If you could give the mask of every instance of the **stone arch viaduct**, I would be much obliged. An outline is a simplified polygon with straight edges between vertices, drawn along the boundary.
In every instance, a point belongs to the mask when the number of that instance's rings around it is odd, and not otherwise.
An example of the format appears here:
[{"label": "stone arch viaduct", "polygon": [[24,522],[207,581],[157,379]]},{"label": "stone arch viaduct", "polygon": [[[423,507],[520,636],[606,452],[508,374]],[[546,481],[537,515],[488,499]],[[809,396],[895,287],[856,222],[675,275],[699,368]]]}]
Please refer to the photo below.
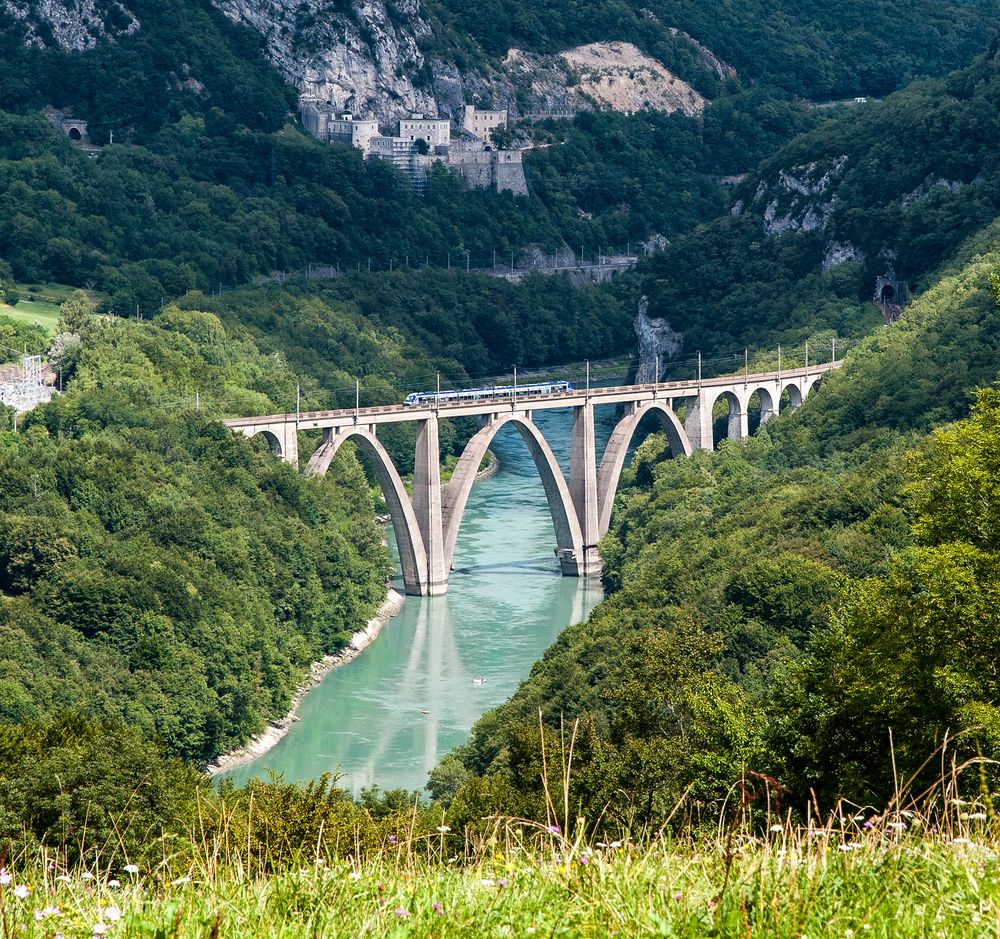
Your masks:
[{"label": "stone arch viaduct", "polygon": [[[529,398],[484,399],[447,404],[395,405],[233,419],[225,422],[233,431],[249,437],[264,435],[276,457],[298,465],[298,430],[322,429],[325,436],[306,467],[309,474],[325,474],[344,442],[352,441],[370,460],[386,500],[399,551],[405,588],[410,595],[445,594],[461,521],[476,474],[494,435],[511,424],[522,436],[542,480],[555,529],[557,557],[564,576],[591,576],[600,573],[601,559],[596,545],[609,529],[613,504],[628,450],[644,417],[655,416],[665,430],[673,457],[690,455],[697,449],[714,449],[713,415],[720,400],[728,406],[728,438],[747,438],[750,399],[758,398],[762,425],[777,415],[784,392],[788,393],[788,408],[796,408],[829,370],[840,367],[841,361],[769,373],[680,382],[586,389]],[[471,438],[447,486],[441,487],[438,444],[440,418],[479,416],[482,428]],[[377,434],[378,426],[400,422],[416,422],[417,436],[412,498]],[[573,410],[572,447],[568,480],[532,417],[533,411],[565,407]],[[623,412],[597,464],[594,409],[599,405],[617,405]],[[682,422],[676,410],[683,404],[685,418]]]}]

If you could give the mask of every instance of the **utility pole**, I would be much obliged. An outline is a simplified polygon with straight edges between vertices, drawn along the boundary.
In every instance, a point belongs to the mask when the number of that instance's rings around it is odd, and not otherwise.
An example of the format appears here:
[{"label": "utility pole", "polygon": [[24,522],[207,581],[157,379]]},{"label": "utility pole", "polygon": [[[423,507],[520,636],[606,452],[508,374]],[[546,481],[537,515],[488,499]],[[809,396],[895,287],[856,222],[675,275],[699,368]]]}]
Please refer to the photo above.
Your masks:
[{"label": "utility pole", "polygon": [[354,419],[356,424],[359,417],[359,409],[360,391],[359,393],[360,384],[359,379],[356,379],[356,395],[355,414]]},{"label": "utility pole", "polygon": [[497,254],[496,249],[494,249],[493,254],[493,268],[494,272],[496,271],[497,263]]},{"label": "utility pole", "polygon": [[702,353],[698,350],[697,357],[697,381],[700,388],[702,381]]},{"label": "utility pole", "polygon": [[200,412],[200,391],[196,389],[196,412]]},{"label": "utility pole", "polygon": [[466,263],[465,268],[467,274],[470,270],[470,253],[467,248],[465,252],[466,256]]},{"label": "utility pole", "polygon": [[516,406],[517,382],[517,371],[516,364],[512,366],[513,370],[513,386],[512,409]]},{"label": "utility pole", "polygon": [[435,411],[439,411],[440,405],[441,384],[440,381],[440,371],[436,371],[436,386]]},{"label": "utility pole", "polygon": [[451,254],[452,253],[448,252],[447,257],[447,270],[449,270],[450,272],[451,266]]},{"label": "utility pole", "polygon": [[781,374],[781,347],[779,343],[777,353],[778,357],[777,372],[777,380],[780,384]]},{"label": "utility pole", "polygon": [[835,334],[832,340],[831,363],[836,363],[836,338]]},{"label": "utility pole", "polygon": [[515,269],[514,264],[514,253],[512,250],[511,255],[511,273],[513,274]]},{"label": "utility pole", "polygon": [[590,395],[590,365],[589,358],[586,362],[586,398],[589,399]]}]

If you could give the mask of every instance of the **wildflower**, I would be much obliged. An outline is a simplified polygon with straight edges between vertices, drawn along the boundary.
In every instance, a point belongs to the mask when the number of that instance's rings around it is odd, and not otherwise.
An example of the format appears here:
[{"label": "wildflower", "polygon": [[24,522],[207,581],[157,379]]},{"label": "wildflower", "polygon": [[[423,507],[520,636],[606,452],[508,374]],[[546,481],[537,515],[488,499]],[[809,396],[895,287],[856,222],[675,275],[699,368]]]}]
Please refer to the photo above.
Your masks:
[{"label": "wildflower", "polygon": [[774,824],[770,827],[770,831],[774,833],[779,833],[783,832],[783,827],[779,824]]},{"label": "wildflower", "polygon": [[26,885],[20,884],[15,887],[13,892],[15,897],[19,899],[26,899],[30,892],[30,888]]},{"label": "wildflower", "polygon": [[444,916],[444,910],[443,905],[439,902],[435,902],[432,906],[432,908],[437,915]]},{"label": "wildflower", "polygon": [[65,883],[71,883],[71,878],[67,875],[59,875],[54,879],[58,882]]},{"label": "wildflower", "polygon": [[398,838],[394,835],[389,835],[388,838],[388,842],[391,844],[395,844]]},{"label": "wildflower", "polygon": [[678,901],[682,899],[683,895],[681,891],[678,891],[673,894],[673,898]]},{"label": "wildflower", "polygon": [[121,882],[117,879],[112,879],[108,881],[108,887],[121,887]]},{"label": "wildflower", "polygon": [[447,833],[451,831],[450,827],[446,825],[437,826],[437,831],[441,833]]},{"label": "wildflower", "polygon": [[122,918],[122,911],[116,906],[110,906],[105,908],[104,907],[102,918],[112,923],[117,922]]},{"label": "wildflower", "polygon": [[81,879],[85,881],[93,880],[95,876],[91,873],[86,871],[81,874]]},{"label": "wildflower", "polygon": [[864,822],[864,826],[863,827],[867,829],[871,829],[874,825],[874,821],[870,819]]},{"label": "wildflower", "polygon": [[130,863],[125,865],[123,869],[127,873],[131,875],[137,875],[139,872],[139,866]]},{"label": "wildflower", "polygon": [[172,881],[172,885],[176,886],[186,884],[192,880],[189,876],[183,876]]},{"label": "wildflower", "polygon": [[894,828],[898,830],[904,830],[908,827],[905,823],[901,822],[888,822],[888,827]]},{"label": "wildflower", "polygon": [[596,845],[599,848],[603,849],[608,847],[608,844],[604,842],[597,842]]},{"label": "wildflower", "polygon": [[589,862],[589,857],[585,855],[581,855],[579,858],[580,865],[586,866]]},{"label": "wildflower", "polygon": [[986,820],[987,816],[986,812],[977,812],[969,815],[970,820],[982,821]]},{"label": "wildflower", "polygon": [[92,929],[94,935],[102,935],[108,931],[108,925],[102,921],[97,922],[99,923],[95,923]]},{"label": "wildflower", "polygon": [[408,911],[401,907],[393,911],[396,916],[402,919],[406,919],[409,915]]},{"label": "wildflower", "polygon": [[960,837],[953,839],[952,844],[972,844],[969,838]]},{"label": "wildflower", "polygon": [[0,868],[0,887],[5,887],[10,885],[13,879],[11,874],[8,873],[5,868]]},{"label": "wildflower", "polygon": [[36,909],[34,912],[34,919],[37,921],[41,921],[47,918],[61,915],[59,908],[55,906],[48,906],[41,909]]},{"label": "wildflower", "polygon": [[485,886],[495,886],[495,880],[487,878],[482,878],[484,879],[480,879],[480,885]]},{"label": "wildflower", "polygon": [[622,842],[620,841],[615,841],[610,844],[611,849],[617,849],[622,847]]},{"label": "wildflower", "polygon": [[561,828],[556,824],[547,826],[546,830],[550,833],[556,835],[561,834]]},{"label": "wildflower", "polygon": [[497,881],[497,886],[501,888],[503,888],[507,886],[507,881],[503,879],[501,879]]}]

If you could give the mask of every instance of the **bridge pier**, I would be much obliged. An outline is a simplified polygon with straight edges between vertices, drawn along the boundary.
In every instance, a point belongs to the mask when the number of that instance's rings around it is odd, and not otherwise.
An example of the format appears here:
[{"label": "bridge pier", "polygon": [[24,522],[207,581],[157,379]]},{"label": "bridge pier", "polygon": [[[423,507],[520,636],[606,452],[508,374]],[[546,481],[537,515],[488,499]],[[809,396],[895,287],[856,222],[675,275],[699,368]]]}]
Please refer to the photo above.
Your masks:
[{"label": "bridge pier", "polygon": [[693,404],[689,409],[683,425],[693,449],[714,450],[713,418],[712,407],[715,401],[710,401],[704,389],[699,389]]},{"label": "bridge pier", "polygon": [[422,594],[427,595],[439,595],[447,592],[448,570],[445,564],[441,490],[438,417],[435,415],[418,423],[412,501],[424,548],[426,571]]},{"label": "bridge pier", "polygon": [[600,574],[603,564],[598,549],[600,537],[594,411],[593,403],[587,401],[584,405],[574,408],[570,470],[570,493],[580,526],[583,556],[579,558],[570,558],[563,555],[559,557],[562,573],[571,576],[596,576]]}]

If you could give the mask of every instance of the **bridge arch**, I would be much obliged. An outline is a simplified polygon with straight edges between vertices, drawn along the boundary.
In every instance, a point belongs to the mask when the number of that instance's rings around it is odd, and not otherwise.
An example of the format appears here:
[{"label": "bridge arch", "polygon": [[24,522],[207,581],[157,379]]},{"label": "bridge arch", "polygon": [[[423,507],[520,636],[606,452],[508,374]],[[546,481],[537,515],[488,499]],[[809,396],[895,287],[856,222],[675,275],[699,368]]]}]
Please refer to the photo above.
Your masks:
[{"label": "bridge arch", "polygon": [[788,410],[795,410],[801,405],[805,395],[797,380],[783,382],[781,386],[781,391],[779,395],[778,408],[781,409],[781,401],[784,396],[785,392],[789,393],[786,406]]},{"label": "bridge arch", "polygon": [[482,461],[492,441],[501,428],[509,424],[516,427],[529,450],[543,484],[555,530],[559,557],[565,574],[574,563],[584,564],[584,545],[580,523],[563,473],[549,445],[537,427],[528,416],[512,414],[492,419],[470,439],[442,495],[442,509],[444,568],[446,572],[451,570],[459,531],[472,487]]},{"label": "bridge arch", "polygon": [[269,430],[261,430],[250,437],[262,436],[267,443],[271,453],[280,459],[284,459],[282,442],[278,436]]},{"label": "bridge arch", "polygon": [[721,391],[709,400],[707,407],[707,412],[712,433],[712,449],[715,449],[717,443],[714,432],[715,421],[714,416],[716,405],[721,401],[725,401],[728,407],[727,416],[727,438],[731,440],[741,440],[748,436],[747,411],[747,403],[736,391],[726,389]]},{"label": "bridge arch", "polygon": [[350,440],[367,456],[375,470],[389,513],[397,543],[405,588],[408,594],[421,595],[426,594],[428,565],[425,547],[414,509],[401,478],[388,453],[371,430],[363,427],[345,429],[339,433],[330,433],[310,460],[307,469],[308,475],[325,475],[337,453],[344,443]]},{"label": "bridge arch", "polygon": [[747,386],[746,401],[746,406],[748,413],[753,399],[756,395],[760,409],[759,426],[763,426],[777,416],[778,411],[777,407],[778,401],[776,395],[776,390],[772,382],[770,386],[765,384],[751,385]]},{"label": "bridge arch", "polygon": [[672,409],[664,402],[657,400],[635,408],[631,414],[626,414],[615,427],[605,449],[597,475],[598,521],[598,536],[603,537],[609,529],[612,509],[628,449],[642,419],[652,413],[658,416],[669,443],[672,456],[690,456],[693,451],[691,443],[679,419]]}]

